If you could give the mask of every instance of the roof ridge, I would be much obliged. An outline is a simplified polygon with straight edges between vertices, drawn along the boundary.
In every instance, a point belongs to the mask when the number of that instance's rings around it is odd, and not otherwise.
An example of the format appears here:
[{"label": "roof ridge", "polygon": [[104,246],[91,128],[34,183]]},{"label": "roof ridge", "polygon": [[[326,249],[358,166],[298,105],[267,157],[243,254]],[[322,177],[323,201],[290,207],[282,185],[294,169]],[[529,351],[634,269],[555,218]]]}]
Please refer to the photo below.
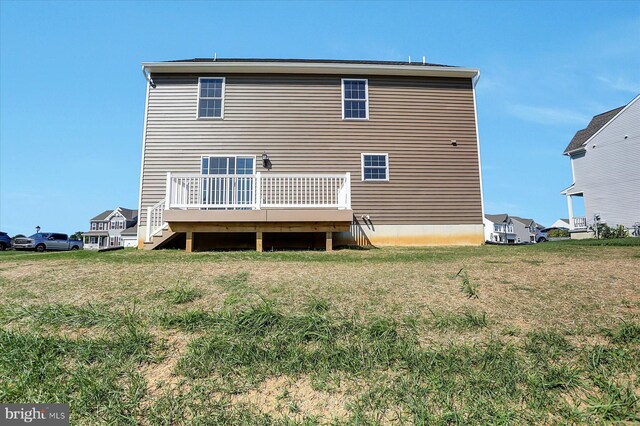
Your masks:
[{"label": "roof ridge", "polygon": [[614,111],[625,107],[627,105],[623,105],[612,109],[611,110],[600,113],[593,116],[593,118],[597,117],[610,113]]}]

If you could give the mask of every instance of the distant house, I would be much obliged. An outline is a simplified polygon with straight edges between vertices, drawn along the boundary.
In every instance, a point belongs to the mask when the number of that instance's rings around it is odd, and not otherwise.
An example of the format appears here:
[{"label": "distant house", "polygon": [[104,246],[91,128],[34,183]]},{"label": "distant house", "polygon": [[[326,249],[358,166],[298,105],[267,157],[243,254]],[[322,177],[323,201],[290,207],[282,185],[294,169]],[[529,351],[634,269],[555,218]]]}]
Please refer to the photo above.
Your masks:
[{"label": "distant house", "polygon": [[513,244],[517,243],[517,236],[514,229],[514,222],[508,214],[498,214],[494,215],[490,214],[484,214],[484,227],[485,241],[494,243],[505,244]]},{"label": "distant house", "polygon": [[[94,217],[90,221],[90,231],[83,233],[84,243],[84,248],[97,250],[103,248],[126,246],[131,246],[135,247],[137,244],[137,229],[138,211],[119,207],[113,210],[107,210]],[[129,244],[130,235],[133,235],[134,245]]]},{"label": "distant house", "polygon": [[[628,104],[595,116],[585,129],[578,131],[564,151],[564,155],[570,156],[573,183],[561,193],[567,197],[569,217],[569,228],[572,233],[572,238],[589,237],[588,226],[593,225],[595,217],[611,226],[622,225],[630,229],[636,222],[640,221],[640,94]],[[574,216],[574,201],[576,197],[581,198],[584,204],[585,216]]]},{"label": "distant house", "polygon": [[540,229],[545,228],[538,224],[532,219],[528,219],[515,216],[511,216],[512,220],[513,218],[514,231],[516,235],[516,242],[519,243],[535,243],[539,241],[537,241],[538,233]]},{"label": "distant house", "polygon": [[570,223],[568,218],[561,218],[557,220],[549,227],[552,228],[565,229],[569,229],[570,227]]}]

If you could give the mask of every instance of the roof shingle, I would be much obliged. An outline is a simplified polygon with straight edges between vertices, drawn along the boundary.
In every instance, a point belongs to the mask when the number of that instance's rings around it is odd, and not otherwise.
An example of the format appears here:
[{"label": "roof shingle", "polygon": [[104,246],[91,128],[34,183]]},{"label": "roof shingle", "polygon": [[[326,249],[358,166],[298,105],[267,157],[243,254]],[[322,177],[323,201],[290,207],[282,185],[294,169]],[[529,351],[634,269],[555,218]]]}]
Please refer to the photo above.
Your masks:
[{"label": "roof shingle", "polygon": [[586,128],[578,131],[564,150],[563,155],[580,148],[589,139],[605,125],[615,117],[627,105],[624,105],[612,110],[594,116]]},{"label": "roof shingle", "polygon": [[188,59],[165,61],[166,62],[249,62],[276,62],[301,63],[354,64],[388,65],[428,66],[435,67],[444,67],[455,68],[455,66],[441,64],[416,62],[400,61],[386,61],[364,60],[343,60],[321,59],[280,59],[258,58],[191,58],[193,59]]}]

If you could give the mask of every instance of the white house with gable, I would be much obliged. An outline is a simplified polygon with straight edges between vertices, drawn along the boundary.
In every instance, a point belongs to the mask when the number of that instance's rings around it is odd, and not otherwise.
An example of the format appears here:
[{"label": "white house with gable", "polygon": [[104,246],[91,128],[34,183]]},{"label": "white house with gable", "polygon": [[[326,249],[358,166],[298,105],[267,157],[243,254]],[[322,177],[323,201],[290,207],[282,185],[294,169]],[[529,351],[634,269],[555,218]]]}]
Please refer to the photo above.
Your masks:
[{"label": "white house with gable", "polygon": [[[573,183],[561,193],[567,197],[570,229],[573,238],[577,238],[590,236],[589,228],[597,220],[610,226],[622,225],[631,229],[634,224],[640,222],[640,94],[628,104],[607,112],[594,116],[586,128],[578,131],[563,153],[570,157],[572,170]],[[574,200],[581,198],[584,205],[584,216],[574,214]]]}]

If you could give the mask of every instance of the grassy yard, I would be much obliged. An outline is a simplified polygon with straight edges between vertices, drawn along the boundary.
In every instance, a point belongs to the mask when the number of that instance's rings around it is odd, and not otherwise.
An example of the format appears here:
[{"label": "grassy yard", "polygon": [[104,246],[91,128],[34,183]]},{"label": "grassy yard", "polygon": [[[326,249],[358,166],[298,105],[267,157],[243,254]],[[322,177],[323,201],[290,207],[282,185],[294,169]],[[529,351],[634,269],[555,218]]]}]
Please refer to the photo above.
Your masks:
[{"label": "grassy yard", "polygon": [[612,242],[572,241],[513,247],[408,248],[319,252],[228,252],[187,254],[177,251],[144,251],[45,253],[1,252],[0,260],[0,402],[70,402],[73,424],[484,424],[640,422],[640,238]]}]

